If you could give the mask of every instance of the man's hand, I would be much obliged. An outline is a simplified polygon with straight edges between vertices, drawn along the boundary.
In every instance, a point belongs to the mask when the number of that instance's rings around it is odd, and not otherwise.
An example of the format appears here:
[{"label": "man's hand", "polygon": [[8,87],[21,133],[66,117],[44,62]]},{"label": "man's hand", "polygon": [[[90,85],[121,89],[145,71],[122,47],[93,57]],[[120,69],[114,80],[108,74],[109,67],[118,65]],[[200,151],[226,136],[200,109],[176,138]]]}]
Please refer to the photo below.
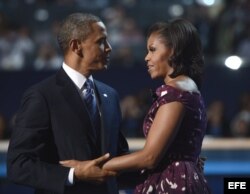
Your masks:
[{"label": "man's hand", "polygon": [[73,160],[60,161],[60,165],[61,164],[66,167],[70,167],[75,168],[74,173],[75,177],[77,180],[86,181],[94,183],[102,183],[106,179],[111,176],[115,176],[116,174],[116,172],[110,171],[105,170],[101,168],[104,163],[108,160],[110,156],[109,154],[106,154],[94,160],[83,161]]}]

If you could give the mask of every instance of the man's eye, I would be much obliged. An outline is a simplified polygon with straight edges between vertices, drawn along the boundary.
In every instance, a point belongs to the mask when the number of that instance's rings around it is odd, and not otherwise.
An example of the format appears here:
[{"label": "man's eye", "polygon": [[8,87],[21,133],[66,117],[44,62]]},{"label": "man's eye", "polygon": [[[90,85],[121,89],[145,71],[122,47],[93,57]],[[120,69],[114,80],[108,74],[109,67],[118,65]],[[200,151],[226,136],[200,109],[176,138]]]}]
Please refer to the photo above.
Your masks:
[{"label": "man's eye", "polygon": [[104,44],[105,40],[106,39],[101,39],[97,42],[100,44]]},{"label": "man's eye", "polygon": [[149,48],[150,53],[151,52],[153,52],[157,49],[153,48]]}]

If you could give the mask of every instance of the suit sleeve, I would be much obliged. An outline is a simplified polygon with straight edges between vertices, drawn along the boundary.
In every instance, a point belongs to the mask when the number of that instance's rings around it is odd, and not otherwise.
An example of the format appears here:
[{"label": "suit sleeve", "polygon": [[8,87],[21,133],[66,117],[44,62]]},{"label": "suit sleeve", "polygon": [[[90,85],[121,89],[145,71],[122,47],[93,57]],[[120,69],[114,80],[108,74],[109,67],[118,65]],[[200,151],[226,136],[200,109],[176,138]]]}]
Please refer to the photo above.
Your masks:
[{"label": "suit sleeve", "polygon": [[121,155],[128,154],[129,152],[129,151],[128,143],[121,131],[119,131],[119,135],[118,146],[118,154],[116,155]]},{"label": "suit sleeve", "polygon": [[45,99],[38,91],[30,90],[24,94],[20,109],[17,114],[16,119],[15,127],[13,131],[8,150],[7,161],[7,174],[9,179],[13,182],[33,187],[39,189],[53,191],[59,193],[63,193],[66,180],[68,178],[69,168],[62,167],[58,163],[58,158],[55,146],[53,140],[53,136],[51,128],[48,104],[47,104]]}]

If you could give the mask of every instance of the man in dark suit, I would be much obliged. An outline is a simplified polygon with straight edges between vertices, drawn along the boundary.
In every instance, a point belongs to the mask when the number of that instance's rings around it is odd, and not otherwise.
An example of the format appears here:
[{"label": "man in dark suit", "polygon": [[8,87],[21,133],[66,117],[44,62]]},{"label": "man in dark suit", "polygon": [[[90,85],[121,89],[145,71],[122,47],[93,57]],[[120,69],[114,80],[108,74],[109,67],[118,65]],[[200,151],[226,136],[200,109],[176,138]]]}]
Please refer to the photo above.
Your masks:
[{"label": "man in dark suit", "polygon": [[[62,24],[61,28],[58,35],[58,41],[64,56],[64,61],[61,69],[53,76],[32,87],[24,94],[21,105],[17,115],[15,127],[10,142],[7,161],[7,171],[9,179],[16,183],[30,186],[36,188],[36,193],[43,194],[61,193],[70,194],[111,194],[118,193],[114,172],[102,170],[101,166],[109,157],[108,153],[112,156],[121,155],[127,153],[128,149],[127,142],[120,132],[121,115],[118,96],[115,90],[105,84],[93,79],[92,73],[106,68],[109,62],[111,47],[107,39],[107,34],[105,26],[99,18],[90,14],[75,13],[67,17]],[[97,108],[97,116],[93,116],[93,112],[89,107],[88,101],[85,97],[89,89],[84,86],[89,80],[93,88],[91,88],[93,101]],[[63,167],[60,161],[73,159],[83,161],[80,165],[73,168]]]}]

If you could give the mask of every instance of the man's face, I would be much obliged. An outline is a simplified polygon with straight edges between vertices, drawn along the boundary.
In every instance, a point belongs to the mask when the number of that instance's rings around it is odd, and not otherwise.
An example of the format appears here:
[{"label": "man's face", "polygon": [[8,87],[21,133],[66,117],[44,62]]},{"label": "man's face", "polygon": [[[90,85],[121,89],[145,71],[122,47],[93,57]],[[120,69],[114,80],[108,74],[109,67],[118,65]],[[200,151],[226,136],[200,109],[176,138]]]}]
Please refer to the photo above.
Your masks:
[{"label": "man's face", "polygon": [[110,59],[110,53],[112,49],[107,39],[107,33],[105,25],[101,22],[97,22],[92,24],[92,31],[85,41],[81,43],[83,59],[81,62],[81,65],[85,73],[86,71],[88,75],[89,74],[90,74],[94,71],[101,70],[105,68],[109,65]]}]

